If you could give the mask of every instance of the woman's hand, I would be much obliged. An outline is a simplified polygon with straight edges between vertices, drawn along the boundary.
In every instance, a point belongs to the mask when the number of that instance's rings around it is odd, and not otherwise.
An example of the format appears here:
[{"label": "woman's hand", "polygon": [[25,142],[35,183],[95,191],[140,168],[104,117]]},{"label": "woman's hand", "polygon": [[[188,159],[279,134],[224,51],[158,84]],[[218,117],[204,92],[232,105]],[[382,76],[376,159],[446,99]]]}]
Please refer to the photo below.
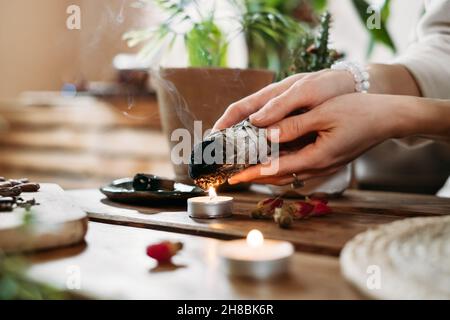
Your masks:
[{"label": "woman's hand", "polygon": [[223,115],[215,124],[213,130],[220,130],[231,126],[249,117],[252,123],[259,127],[265,127],[273,124],[284,118],[292,112],[301,108],[313,108],[331,98],[341,95],[354,92],[355,84],[353,77],[348,71],[341,71],[328,69],[317,72],[298,74],[287,78],[280,82],[272,84],[253,94],[241,100],[230,105]]},{"label": "woman's hand", "polygon": [[317,132],[317,138],[315,142],[297,151],[283,155],[271,161],[278,161],[278,172],[272,176],[262,175],[261,170],[265,165],[253,166],[234,176],[228,181],[232,184],[248,181],[282,185],[291,183],[293,179],[292,174],[295,173],[300,180],[305,180],[319,176],[330,175],[372,147],[389,138],[405,136],[407,124],[411,123],[409,115],[410,110],[406,108],[414,104],[414,98],[402,96],[398,96],[363,94],[354,93],[330,99],[312,110],[300,115],[292,116],[282,119],[267,129],[280,129],[279,142],[285,142],[292,141],[311,132]]}]

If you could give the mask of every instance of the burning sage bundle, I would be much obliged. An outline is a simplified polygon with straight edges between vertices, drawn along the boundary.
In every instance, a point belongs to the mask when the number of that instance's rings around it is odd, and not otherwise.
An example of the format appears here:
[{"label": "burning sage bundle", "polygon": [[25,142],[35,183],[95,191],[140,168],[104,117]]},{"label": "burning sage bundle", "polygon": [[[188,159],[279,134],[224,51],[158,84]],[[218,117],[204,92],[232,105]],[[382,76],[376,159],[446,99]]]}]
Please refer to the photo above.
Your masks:
[{"label": "burning sage bundle", "polygon": [[212,186],[216,187],[226,182],[228,178],[247,167],[261,163],[268,163],[269,157],[278,154],[278,143],[268,143],[265,129],[258,128],[251,124],[249,120],[245,120],[229,128],[211,133],[200,143],[194,146],[189,167],[189,172],[190,176],[198,186],[205,190]]}]

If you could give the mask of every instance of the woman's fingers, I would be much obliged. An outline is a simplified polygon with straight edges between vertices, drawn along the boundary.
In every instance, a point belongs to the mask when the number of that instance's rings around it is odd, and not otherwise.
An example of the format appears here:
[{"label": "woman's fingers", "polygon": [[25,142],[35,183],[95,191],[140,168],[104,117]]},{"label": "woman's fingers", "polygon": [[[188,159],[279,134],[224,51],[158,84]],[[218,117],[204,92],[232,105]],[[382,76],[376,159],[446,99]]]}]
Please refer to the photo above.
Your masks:
[{"label": "woman's fingers", "polygon": [[349,73],[345,71],[323,70],[318,72],[310,74],[298,80],[293,84],[283,93],[269,100],[265,105],[250,116],[251,123],[259,127],[264,127],[269,126],[281,120],[297,109],[306,108],[313,108],[327,100],[336,96],[354,91],[354,81]]},{"label": "woman's fingers", "polygon": [[251,95],[232,104],[227,108],[225,112],[214,125],[213,131],[225,129],[247,118],[247,117],[255,112],[273,98],[281,94],[298,80],[305,76],[305,74],[298,74],[285,79],[281,82],[272,84]]},{"label": "woman's fingers", "polygon": [[320,123],[323,119],[320,114],[317,110],[313,110],[303,114],[294,116],[288,117],[271,126],[267,129],[270,134],[268,134],[268,139],[272,141],[281,143],[290,141],[294,140],[311,132],[321,130]]},{"label": "woman's fingers", "polygon": [[295,110],[312,105],[314,97],[315,86],[311,80],[302,79],[297,81],[282,94],[275,97],[269,101],[260,109],[250,116],[250,120],[255,126],[264,127],[271,125],[284,118]]},{"label": "woman's fingers", "polygon": [[283,176],[276,176],[264,178],[256,179],[253,181],[251,182],[258,184],[263,184],[278,185],[282,186],[283,185],[287,185],[293,183],[295,179],[293,176],[294,175],[287,175]]},{"label": "woman's fingers", "polygon": [[[274,159],[267,164],[263,164],[251,167],[230,178],[229,182],[230,184],[264,178],[269,178],[269,176],[279,176],[288,175],[294,172],[300,172],[313,169],[322,168],[324,156],[322,150],[316,142],[308,145],[296,152],[287,154]],[[276,138],[280,142],[289,141],[313,131],[323,129],[319,126],[320,114],[317,110],[313,110],[304,114],[287,118],[279,122],[279,126],[269,128],[269,138],[272,142]],[[279,129],[279,137],[272,136],[278,131],[270,129]]]},{"label": "woman's fingers", "polygon": [[[285,176],[290,175],[294,172],[300,172],[322,168],[324,163],[320,149],[316,148],[314,144],[310,144],[296,152],[282,156],[273,160],[267,164],[262,164],[250,167],[232,177],[227,181],[231,184],[235,184],[241,182],[253,181],[255,179],[270,178],[270,176]],[[272,170],[268,169],[270,166]]]},{"label": "woman's fingers", "polygon": [[[306,181],[310,179],[326,176],[332,175],[338,171],[344,166],[339,165],[338,166],[334,166],[327,169],[313,170],[302,172],[296,173],[297,179],[301,181]],[[295,180],[293,174],[290,175],[276,176],[264,178],[256,179],[251,182],[259,184],[268,184],[282,186],[292,184]]]}]

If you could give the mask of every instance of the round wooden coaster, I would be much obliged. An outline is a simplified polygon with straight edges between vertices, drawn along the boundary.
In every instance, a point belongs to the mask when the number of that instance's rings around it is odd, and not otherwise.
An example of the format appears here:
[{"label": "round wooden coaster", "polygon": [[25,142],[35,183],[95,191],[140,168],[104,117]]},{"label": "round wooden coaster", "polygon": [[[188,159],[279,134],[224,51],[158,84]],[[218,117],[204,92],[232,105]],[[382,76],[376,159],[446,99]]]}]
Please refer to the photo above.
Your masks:
[{"label": "round wooden coaster", "polygon": [[369,297],[380,299],[450,299],[450,216],[440,217],[414,218],[397,221],[372,229],[358,235],[346,244],[341,253],[340,259],[341,269],[344,277],[357,287],[361,291]]}]

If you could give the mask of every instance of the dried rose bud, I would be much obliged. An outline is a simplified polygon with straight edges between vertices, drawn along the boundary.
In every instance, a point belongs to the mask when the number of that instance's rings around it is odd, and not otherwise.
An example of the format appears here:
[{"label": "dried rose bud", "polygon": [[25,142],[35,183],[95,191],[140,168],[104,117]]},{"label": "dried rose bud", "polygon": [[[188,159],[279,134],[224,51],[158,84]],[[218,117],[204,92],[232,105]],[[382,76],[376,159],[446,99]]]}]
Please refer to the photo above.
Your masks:
[{"label": "dried rose bud", "polygon": [[299,201],[292,203],[286,205],[286,209],[290,212],[294,219],[304,219],[313,216],[319,216],[327,214],[332,212],[331,208],[327,206],[327,200],[322,200],[315,199],[313,200],[309,200],[309,202]]},{"label": "dried rose bud", "polygon": [[314,206],[314,205],[304,201],[297,201],[288,205],[287,206],[287,210],[289,210],[292,216],[296,219],[300,219],[307,218],[312,213]]},{"label": "dried rose bud", "polygon": [[158,263],[165,263],[170,262],[171,258],[179,252],[182,249],[183,245],[181,242],[176,242],[164,241],[157,244],[150,245],[146,248],[146,252],[148,256],[158,261]]},{"label": "dried rose bud", "polygon": [[293,222],[293,218],[288,209],[284,206],[281,208],[276,208],[275,210],[274,217],[274,221],[282,228],[289,228]]},{"label": "dried rose bud", "polygon": [[318,216],[320,216],[328,214],[332,212],[332,209],[326,204],[322,202],[319,202],[315,204],[313,211],[313,215]]},{"label": "dried rose bud", "polygon": [[257,206],[251,213],[252,218],[261,219],[268,218],[272,218],[274,214],[276,208],[279,208],[283,206],[283,200],[279,198],[267,198],[269,199],[260,200],[262,201],[258,202]]}]

